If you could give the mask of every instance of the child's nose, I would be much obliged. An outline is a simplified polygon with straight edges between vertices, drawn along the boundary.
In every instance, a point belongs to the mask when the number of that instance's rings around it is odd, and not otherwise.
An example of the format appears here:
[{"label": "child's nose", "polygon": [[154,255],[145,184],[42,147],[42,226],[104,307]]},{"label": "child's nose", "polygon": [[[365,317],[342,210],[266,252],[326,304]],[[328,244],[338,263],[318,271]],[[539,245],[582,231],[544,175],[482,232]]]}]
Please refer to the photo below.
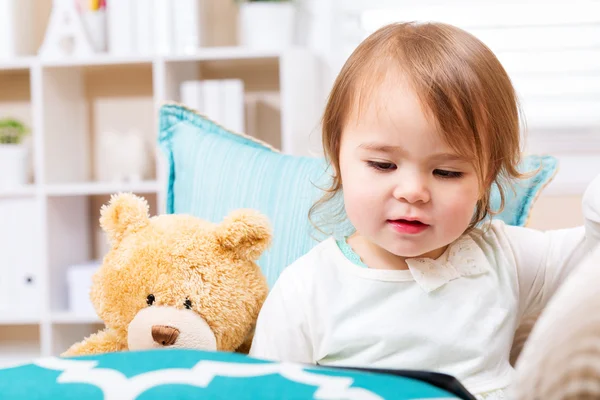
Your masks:
[{"label": "child's nose", "polygon": [[410,203],[426,203],[430,201],[430,193],[426,183],[422,178],[412,176],[414,177],[404,177],[400,179],[394,190],[393,196],[398,200]]}]

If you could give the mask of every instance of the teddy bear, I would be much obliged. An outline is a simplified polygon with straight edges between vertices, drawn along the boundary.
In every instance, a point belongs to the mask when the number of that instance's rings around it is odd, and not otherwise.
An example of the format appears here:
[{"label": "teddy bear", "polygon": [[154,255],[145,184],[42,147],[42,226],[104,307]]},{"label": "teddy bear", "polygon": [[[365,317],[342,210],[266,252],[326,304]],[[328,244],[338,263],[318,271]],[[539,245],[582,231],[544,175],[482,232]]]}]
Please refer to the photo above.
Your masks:
[{"label": "teddy bear", "polygon": [[271,243],[271,229],[268,218],[253,209],[238,209],[233,211],[219,223],[213,223],[190,215],[166,214],[150,217],[148,203],[144,198],[128,193],[121,193],[112,196],[100,211],[100,225],[108,238],[110,249],[92,278],[90,298],[97,313],[105,325],[104,329],[73,345],[63,353],[63,357],[131,350],[142,350],[158,348],[181,348],[248,353],[259,311],[268,293],[267,281],[256,262]]}]

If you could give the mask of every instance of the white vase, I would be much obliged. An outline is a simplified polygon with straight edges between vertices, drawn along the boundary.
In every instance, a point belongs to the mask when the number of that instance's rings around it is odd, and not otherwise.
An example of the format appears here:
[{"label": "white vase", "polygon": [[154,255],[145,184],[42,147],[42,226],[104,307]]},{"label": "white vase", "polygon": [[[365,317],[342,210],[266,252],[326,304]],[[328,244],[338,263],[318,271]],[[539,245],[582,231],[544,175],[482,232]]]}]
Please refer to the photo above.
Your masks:
[{"label": "white vase", "polygon": [[0,188],[8,188],[21,186],[28,183],[28,151],[26,146],[22,144],[0,144]]},{"label": "white vase", "polygon": [[239,16],[238,39],[241,46],[255,49],[272,50],[280,50],[294,45],[295,20],[296,10],[291,2],[245,2],[240,5]]}]

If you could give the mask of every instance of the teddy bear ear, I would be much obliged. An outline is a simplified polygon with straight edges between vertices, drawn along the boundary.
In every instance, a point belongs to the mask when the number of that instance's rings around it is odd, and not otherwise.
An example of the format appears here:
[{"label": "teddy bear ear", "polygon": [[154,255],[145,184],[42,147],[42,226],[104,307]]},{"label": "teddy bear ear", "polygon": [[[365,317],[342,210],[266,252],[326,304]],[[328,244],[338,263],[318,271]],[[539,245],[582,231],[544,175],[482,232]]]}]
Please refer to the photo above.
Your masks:
[{"label": "teddy bear ear", "polygon": [[249,209],[238,209],[230,213],[216,229],[216,233],[217,239],[221,245],[229,251],[233,251],[240,257],[254,261],[258,259],[262,253],[271,243],[272,236],[270,223],[267,217],[255,210]]},{"label": "teddy bear ear", "polygon": [[134,195],[130,193],[121,193],[112,196],[108,204],[103,205],[100,211],[100,225],[106,233],[112,245],[117,244],[123,238],[125,234],[133,232],[146,225],[149,221],[149,207],[147,201],[143,198]]}]

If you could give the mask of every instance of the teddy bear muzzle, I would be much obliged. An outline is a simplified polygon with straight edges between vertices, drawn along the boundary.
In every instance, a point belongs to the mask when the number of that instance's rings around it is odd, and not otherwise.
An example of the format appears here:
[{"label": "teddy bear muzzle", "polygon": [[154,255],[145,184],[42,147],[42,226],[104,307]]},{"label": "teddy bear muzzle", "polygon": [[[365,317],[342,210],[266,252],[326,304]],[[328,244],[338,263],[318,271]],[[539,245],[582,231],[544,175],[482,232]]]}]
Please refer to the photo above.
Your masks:
[{"label": "teddy bear muzzle", "polygon": [[217,350],[216,339],[214,334],[204,319],[194,311],[165,306],[146,307],[137,313],[128,328],[128,350],[141,350],[161,348],[181,348],[205,350]]}]

